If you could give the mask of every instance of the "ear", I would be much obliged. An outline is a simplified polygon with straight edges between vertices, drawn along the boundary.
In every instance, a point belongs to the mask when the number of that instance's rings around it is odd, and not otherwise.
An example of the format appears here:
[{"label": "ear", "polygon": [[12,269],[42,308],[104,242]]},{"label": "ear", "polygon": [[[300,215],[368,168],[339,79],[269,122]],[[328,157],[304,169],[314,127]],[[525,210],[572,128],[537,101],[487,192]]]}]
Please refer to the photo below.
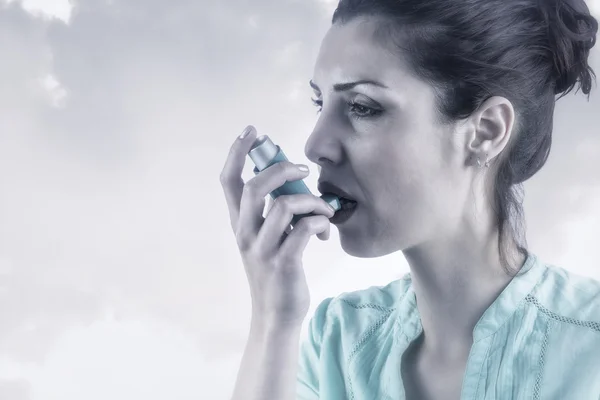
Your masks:
[{"label": "ear", "polygon": [[491,160],[499,155],[506,147],[511,137],[515,120],[515,112],[511,102],[503,97],[495,96],[486,100],[471,117],[474,128],[467,142],[467,158],[476,160],[479,156],[483,162]]}]

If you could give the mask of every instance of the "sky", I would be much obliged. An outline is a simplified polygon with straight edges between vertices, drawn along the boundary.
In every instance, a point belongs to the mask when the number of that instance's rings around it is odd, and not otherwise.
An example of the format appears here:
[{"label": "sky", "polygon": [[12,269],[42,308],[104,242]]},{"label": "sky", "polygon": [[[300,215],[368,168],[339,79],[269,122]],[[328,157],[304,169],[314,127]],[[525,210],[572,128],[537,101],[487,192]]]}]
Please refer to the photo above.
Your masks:
[{"label": "sky", "polygon": [[[202,399],[229,399],[247,336],[250,314],[249,291],[218,178],[231,144],[248,123],[277,140],[291,161],[308,164],[311,170],[306,184],[316,194],[317,168],[303,155],[304,144],[317,119],[308,84],[320,44],[337,2],[321,0],[285,1],[149,0],[0,0],[0,291],[0,400]],[[529,249],[546,262],[600,280],[600,156],[600,98],[594,85],[590,98],[575,90],[556,105],[552,151],[545,167],[525,184],[525,208]],[[311,295],[311,307],[303,328],[321,300],[344,292],[385,284],[409,272],[401,252],[374,259],[355,259],[342,252],[334,225],[329,242],[311,239],[303,258]],[[600,74],[600,57],[597,45],[590,54],[590,65]],[[594,16],[600,16],[600,0],[587,0]],[[252,164],[246,163],[244,179],[252,178]]]}]

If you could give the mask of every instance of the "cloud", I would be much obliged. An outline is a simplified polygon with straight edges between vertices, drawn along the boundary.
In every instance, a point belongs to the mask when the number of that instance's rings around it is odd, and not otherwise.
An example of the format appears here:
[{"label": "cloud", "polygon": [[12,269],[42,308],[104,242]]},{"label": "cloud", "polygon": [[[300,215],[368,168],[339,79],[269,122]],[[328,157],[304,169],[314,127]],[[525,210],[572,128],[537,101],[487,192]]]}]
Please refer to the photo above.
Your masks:
[{"label": "cloud", "polygon": [[[306,162],[302,147],[316,120],[308,84],[322,36],[329,27],[333,2],[212,1],[172,0],[79,0],[67,9],[61,2],[10,2],[0,6],[0,88],[0,290],[0,355],[5,358],[0,367],[0,398],[30,398],[91,399],[89,388],[100,384],[104,375],[112,378],[99,393],[115,399],[114,388],[125,388],[122,393],[138,398],[150,380],[159,386],[144,399],[163,398],[170,383],[197,394],[198,386],[225,393],[223,386],[232,384],[247,335],[250,297],[243,269],[235,244],[218,178],[231,143],[248,123],[275,138],[292,161]],[[598,113],[598,95],[586,100],[582,93],[569,95],[557,104],[553,148],[547,166],[526,184],[526,207],[530,244],[541,256],[564,256],[565,267],[596,273],[580,263],[581,258],[598,259],[597,247],[580,248],[565,240],[565,235],[578,244],[599,236],[598,225],[588,224],[598,212]],[[388,282],[407,269],[400,254],[376,260],[351,259],[340,251],[334,229],[330,242],[312,241],[304,255],[313,298],[312,311],[321,298],[345,291]],[[313,165],[307,183],[313,190],[317,184]],[[596,71],[600,64],[596,47],[591,58]],[[133,370],[136,375],[126,382],[120,374]],[[68,381],[69,374],[78,374],[81,383]],[[244,179],[252,177],[251,166],[247,164]],[[152,366],[151,356],[160,357],[161,363]],[[72,398],[65,392],[75,387]]]},{"label": "cloud", "polygon": [[88,326],[69,329],[54,344],[41,367],[31,375],[32,398],[50,400],[79,399],[93,400],[118,399],[189,399],[208,398],[217,400],[229,398],[232,388],[229,382],[236,377],[231,375],[240,359],[224,357],[206,363],[193,337],[159,320],[143,315],[122,322],[109,313]]},{"label": "cloud", "polygon": [[6,4],[17,3],[20,7],[28,12],[35,17],[43,19],[51,19],[56,18],[61,20],[67,24],[71,16],[72,6],[68,0],[0,0],[0,7],[3,3]]},{"label": "cloud", "polygon": [[31,400],[31,389],[29,384],[27,380],[23,379],[19,379],[17,380],[0,380],[0,398],[4,399],[15,400]]},{"label": "cloud", "polygon": [[[234,313],[248,304],[244,297],[224,301],[219,310],[206,300],[219,295],[219,287],[206,282],[208,267],[220,275],[229,265],[237,272],[239,258],[224,245],[226,255],[210,260],[216,237],[230,238],[226,230],[210,231],[207,226],[228,226],[213,217],[214,203],[221,195],[212,183],[223,157],[210,149],[229,142],[244,121],[231,122],[232,109],[264,110],[255,93],[272,102],[289,95],[278,90],[279,81],[268,80],[270,64],[278,56],[269,49],[283,49],[286,66],[294,66],[294,57],[309,59],[300,40],[306,27],[300,22],[286,20],[288,9],[279,5],[258,8],[243,2],[226,5],[220,2],[110,2],[77,1],[68,21],[48,18],[32,8],[23,9],[18,1],[3,5],[0,11],[0,51],[7,55],[0,66],[0,123],[9,134],[0,136],[1,183],[5,191],[0,199],[0,255],[5,268],[0,285],[0,315],[6,326],[0,334],[0,351],[17,362],[43,362],[50,347],[68,329],[91,324],[108,307],[114,307],[125,316],[135,317],[141,310],[150,310],[155,315],[205,338],[214,338],[214,332],[206,329],[209,319],[226,332],[239,324],[222,311]],[[296,4],[295,15],[318,21],[318,11]],[[246,334],[239,332],[221,346],[222,351],[231,351],[230,343],[239,343]],[[240,275],[232,283],[243,290],[245,283]],[[208,355],[220,346],[209,346],[205,351]],[[286,34],[272,35],[285,28]]]}]

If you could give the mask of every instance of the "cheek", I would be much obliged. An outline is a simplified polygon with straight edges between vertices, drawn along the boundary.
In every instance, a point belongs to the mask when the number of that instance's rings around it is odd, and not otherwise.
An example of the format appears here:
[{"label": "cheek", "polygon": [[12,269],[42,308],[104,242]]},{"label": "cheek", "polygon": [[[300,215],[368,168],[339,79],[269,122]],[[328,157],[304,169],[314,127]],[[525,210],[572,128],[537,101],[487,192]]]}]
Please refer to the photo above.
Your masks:
[{"label": "cheek", "polygon": [[382,151],[381,164],[385,164],[385,159],[389,160],[388,164],[379,167],[387,173],[377,175],[370,183],[376,195],[377,212],[385,214],[389,218],[408,220],[421,218],[425,215],[438,214],[444,207],[445,196],[452,185],[445,175],[446,171],[442,171],[439,165],[439,160],[435,159],[436,155],[423,155],[416,152],[403,150],[396,148],[395,150],[389,149]]},{"label": "cheek", "polygon": [[386,174],[379,174],[370,181],[369,185],[372,189],[376,207],[376,212],[388,218],[400,218],[404,219],[406,215],[416,211],[426,197],[425,187],[422,182],[425,178],[414,162],[407,157],[400,162],[397,159],[385,167]]},{"label": "cheek", "polygon": [[415,126],[411,129],[403,124],[395,123],[394,129],[390,128],[379,133],[379,140],[362,143],[361,151],[357,153],[363,173],[356,171],[357,176],[362,176],[363,186],[371,193],[366,193],[366,198],[372,201],[375,213],[390,216],[396,210],[403,213],[405,219],[411,212],[418,212],[420,208],[428,209],[432,192],[440,173],[440,143],[431,143],[432,136],[431,132],[423,131],[423,127]]}]

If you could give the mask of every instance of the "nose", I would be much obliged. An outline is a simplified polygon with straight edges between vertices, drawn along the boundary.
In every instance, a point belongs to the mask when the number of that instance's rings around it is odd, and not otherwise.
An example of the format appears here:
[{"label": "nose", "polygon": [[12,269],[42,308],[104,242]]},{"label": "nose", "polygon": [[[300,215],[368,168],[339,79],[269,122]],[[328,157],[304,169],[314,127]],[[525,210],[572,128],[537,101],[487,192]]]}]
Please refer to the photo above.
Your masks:
[{"label": "nose", "polygon": [[341,146],[335,132],[332,128],[325,129],[323,124],[317,123],[317,125],[309,137],[305,145],[304,151],[307,158],[314,163],[318,165],[319,174],[323,165],[328,164],[338,164],[341,159]]}]

